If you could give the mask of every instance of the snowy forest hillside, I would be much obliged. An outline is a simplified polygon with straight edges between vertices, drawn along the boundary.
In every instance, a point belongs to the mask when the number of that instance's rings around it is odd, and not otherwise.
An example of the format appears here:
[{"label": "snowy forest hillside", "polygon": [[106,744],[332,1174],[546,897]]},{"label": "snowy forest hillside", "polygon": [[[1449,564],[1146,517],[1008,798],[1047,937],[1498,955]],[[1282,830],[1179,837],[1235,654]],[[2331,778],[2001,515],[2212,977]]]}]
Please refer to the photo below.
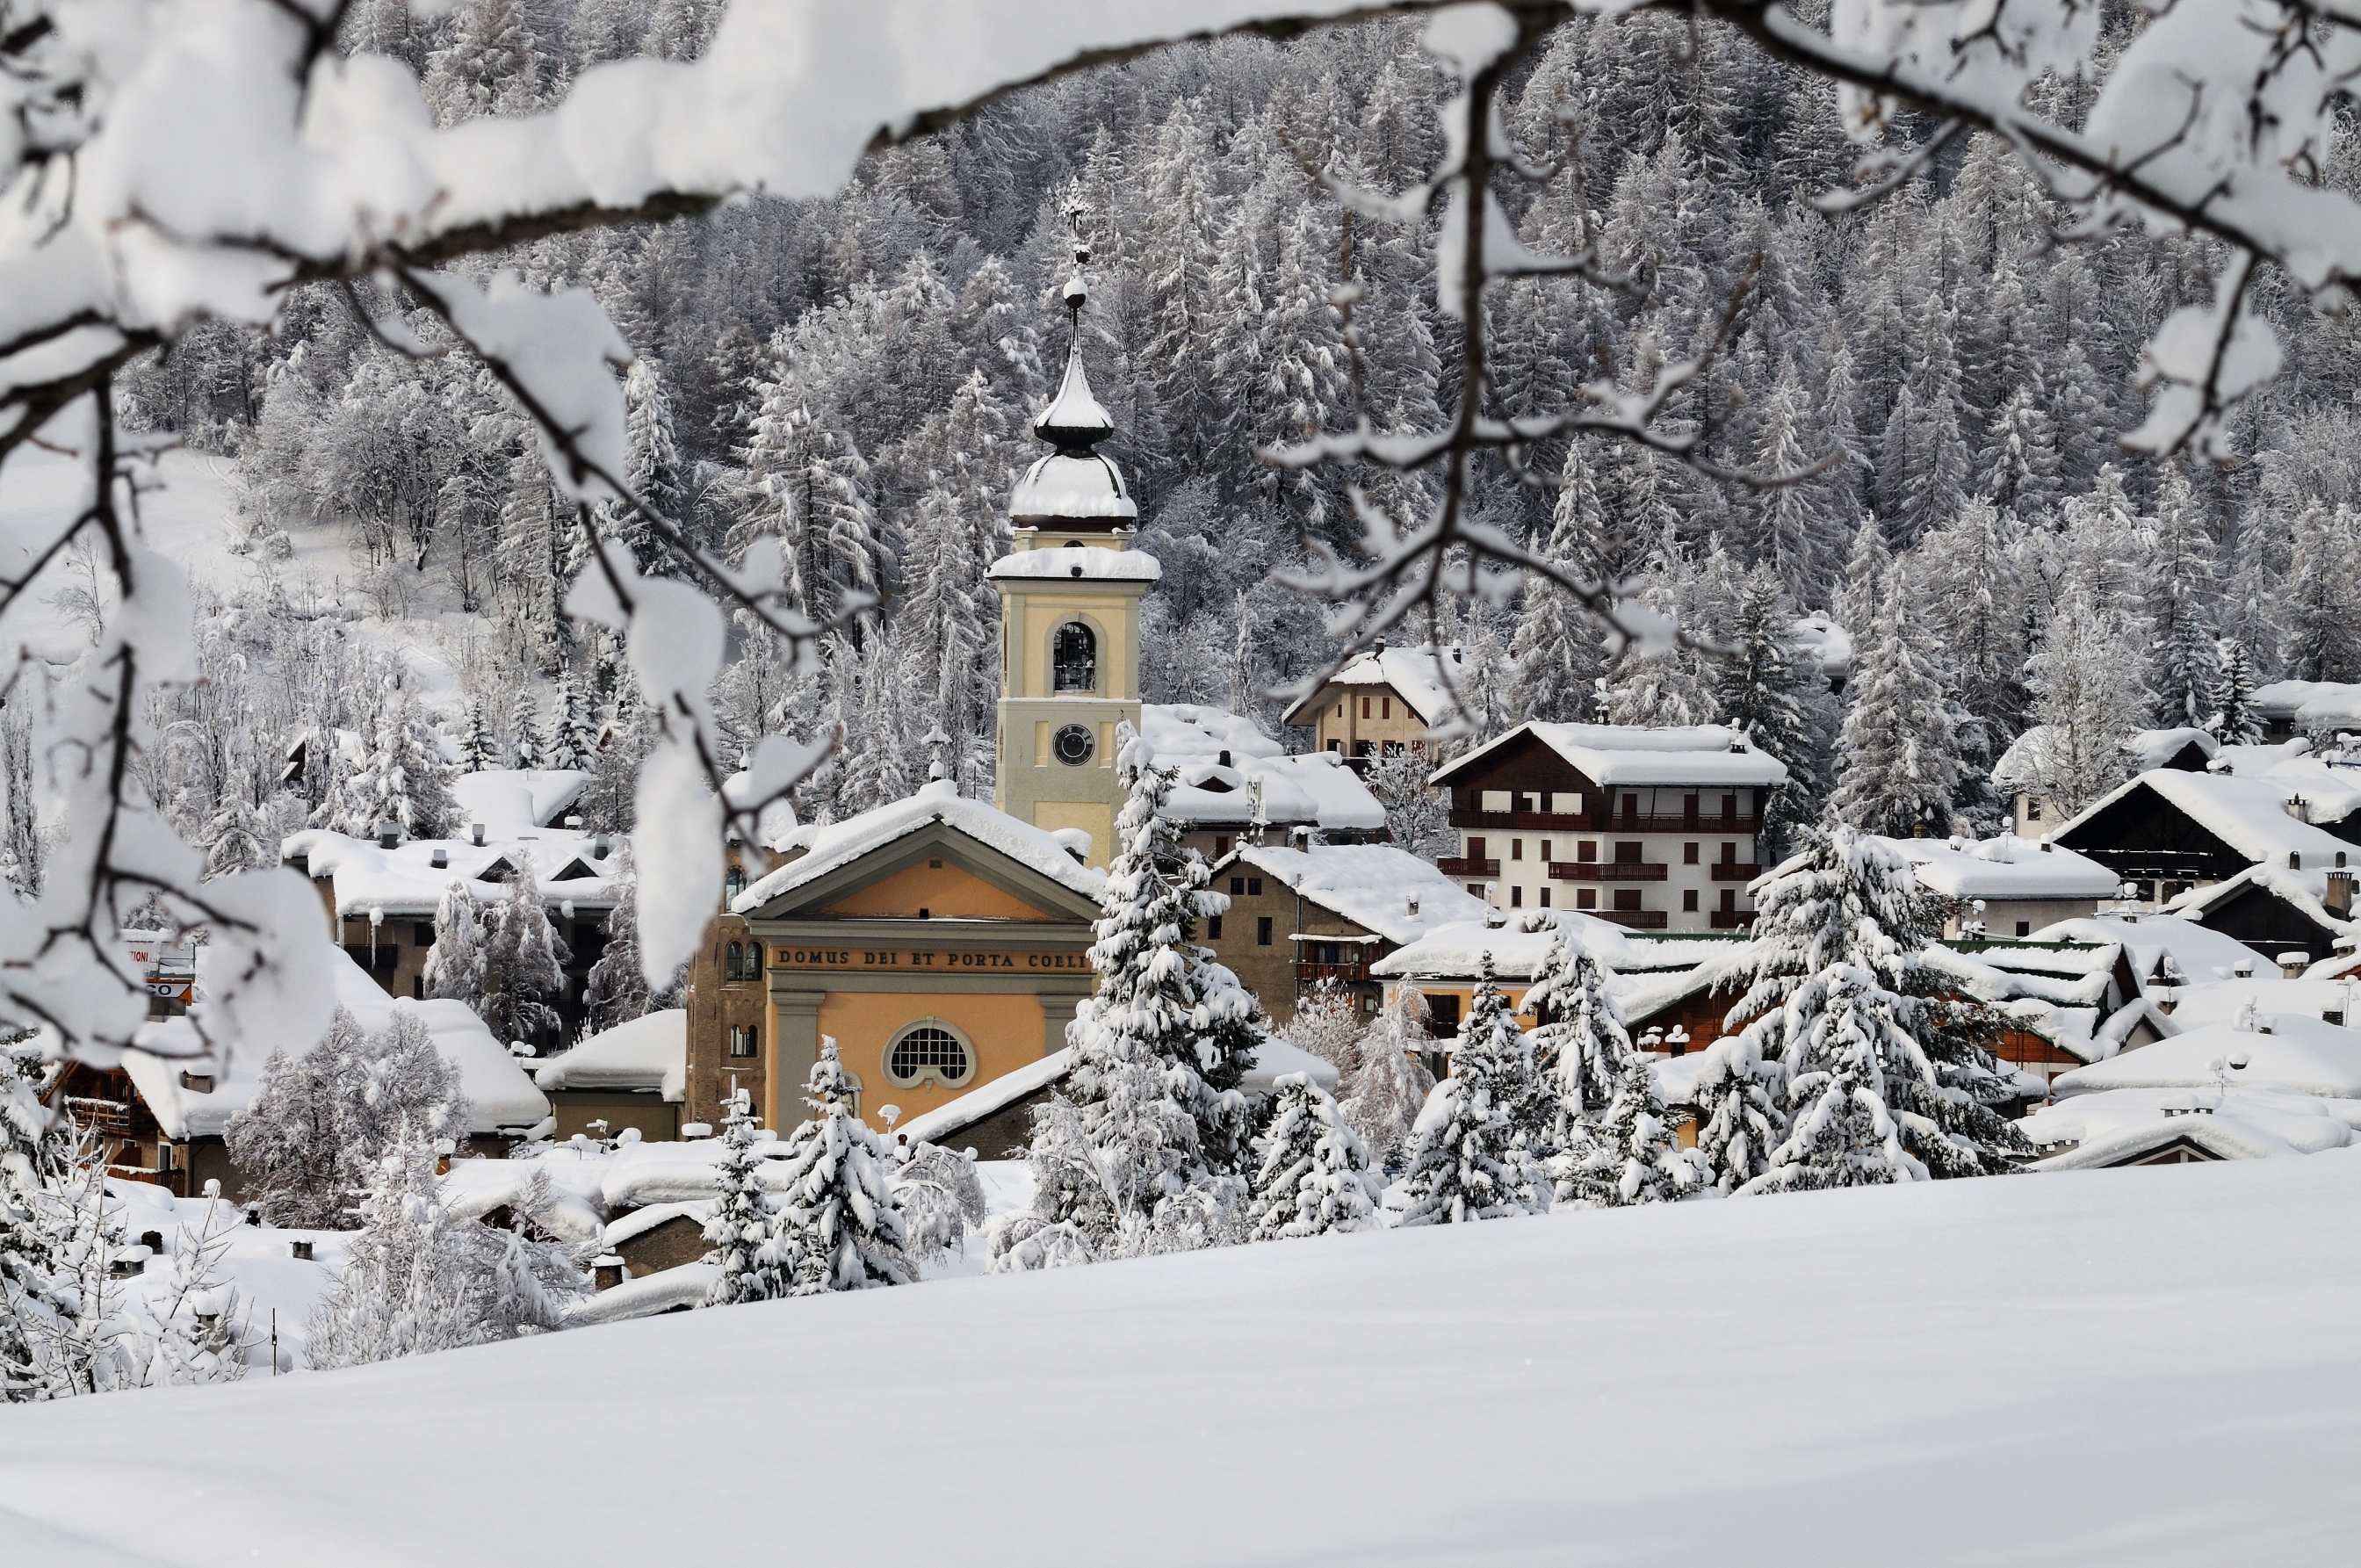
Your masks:
[{"label": "snowy forest hillside", "polygon": [[[2112,740],[2147,723],[2244,727],[2243,694],[2265,679],[2361,677],[2361,642],[2345,606],[2361,541],[2352,328],[2291,295],[2263,300],[2287,346],[2287,372],[2236,414],[2237,466],[2156,464],[2115,445],[2141,418],[2139,347],[2175,308],[2210,297],[2218,246],[2199,238],[2056,243],[2058,214],[1993,137],[1954,138],[1923,178],[1859,214],[1824,215],[1812,199],[1845,177],[1834,90],[1705,23],[1645,15],[1565,23],[1521,71],[1507,127],[1555,176],[1510,198],[1529,244],[1571,252],[1596,230],[1629,289],[1535,277],[1496,291],[1494,381],[1504,410],[1558,407],[1600,374],[1630,386],[1731,326],[1688,418],[1711,424],[1703,455],[1733,469],[1828,468],[1786,488],[1723,484],[1627,442],[1549,440],[1472,498],[1479,516],[1579,573],[1611,575],[1746,657],[1608,662],[1598,629],[1554,588],[1513,588],[1433,630],[1460,649],[1466,729],[1481,736],[1530,718],[1745,721],[1802,779],[1788,818],[1837,813],[1876,830],[1999,825],[1991,763],[2032,722]],[[925,775],[934,725],[952,734],[964,788],[987,788],[998,640],[983,568],[1002,548],[1012,478],[1040,450],[1025,426],[1067,345],[1059,294],[1077,236],[1091,248],[1082,344],[1164,576],[1148,605],[1143,695],[1248,709],[1275,728],[1279,691],[1334,656],[1317,602],[1283,585],[1313,542],[1349,543],[1360,528],[1337,481],[1266,466],[1256,447],[1371,418],[1411,429],[1447,407],[1457,323],[1438,313],[1427,237],[1346,217],[1315,174],[1390,191],[1420,178],[1441,151],[1436,104],[1456,87],[1409,22],[1176,48],[1014,95],[941,134],[875,155],[835,198],[736,203],[678,224],[550,237],[473,267],[592,288],[640,356],[627,376],[633,486],[725,554],[776,534],[816,614],[874,600],[812,667],[744,615],[716,700],[730,737],[843,735],[839,755],[797,792],[806,814],[842,814],[896,797]],[[512,758],[521,723],[550,729],[559,679],[607,731],[595,827],[628,827],[630,772],[650,740],[609,638],[559,611],[585,544],[514,403],[469,356],[412,359],[324,285],[298,289],[275,335],[201,325],[122,384],[129,420],[235,460],[250,583],[202,607],[206,667],[251,676],[256,722],[159,762],[155,794],[193,836],[236,795],[291,824],[317,799],[271,801],[286,736],[339,727],[367,732],[410,676],[322,625],[278,563],[324,529],[344,539],[356,613],[418,626],[457,686],[435,697],[445,729]],[[474,0],[434,20],[381,0],[347,16],[346,46],[404,59],[445,122],[548,104],[584,64],[635,52],[693,57],[716,18],[698,0]],[[1853,719],[1781,647],[1793,617],[1818,610],[1854,630]],[[372,301],[430,345],[449,340],[433,314],[390,295]],[[203,719],[219,687],[163,695],[160,720]],[[2324,177],[2361,180],[2348,137]],[[664,553],[617,513],[649,570]]]}]

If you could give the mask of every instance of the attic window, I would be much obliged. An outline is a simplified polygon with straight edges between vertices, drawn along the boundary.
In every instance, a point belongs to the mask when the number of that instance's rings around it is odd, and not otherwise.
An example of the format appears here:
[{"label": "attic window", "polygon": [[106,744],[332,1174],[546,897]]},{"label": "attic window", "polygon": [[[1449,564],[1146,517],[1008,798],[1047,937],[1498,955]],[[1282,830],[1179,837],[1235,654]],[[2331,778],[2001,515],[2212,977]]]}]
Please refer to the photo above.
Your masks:
[{"label": "attic window", "polygon": [[571,860],[562,868],[546,880],[554,883],[588,878],[596,874],[580,858]]},{"label": "attic window", "polygon": [[477,874],[477,880],[491,883],[507,883],[515,879],[515,868],[502,857],[497,857]]}]

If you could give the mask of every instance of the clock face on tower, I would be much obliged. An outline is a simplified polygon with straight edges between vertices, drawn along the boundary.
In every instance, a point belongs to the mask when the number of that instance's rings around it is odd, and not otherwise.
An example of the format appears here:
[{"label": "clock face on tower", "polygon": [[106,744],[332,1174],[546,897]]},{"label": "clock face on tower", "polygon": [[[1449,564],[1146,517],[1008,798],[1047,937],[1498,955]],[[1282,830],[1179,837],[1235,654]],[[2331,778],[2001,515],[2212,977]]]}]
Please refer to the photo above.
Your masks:
[{"label": "clock face on tower", "polygon": [[1069,765],[1080,765],[1089,761],[1094,750],[1094,740],[1088,727],[1071,723],[1058,730],[1053,738],[1052,749],[1059,761]]}]

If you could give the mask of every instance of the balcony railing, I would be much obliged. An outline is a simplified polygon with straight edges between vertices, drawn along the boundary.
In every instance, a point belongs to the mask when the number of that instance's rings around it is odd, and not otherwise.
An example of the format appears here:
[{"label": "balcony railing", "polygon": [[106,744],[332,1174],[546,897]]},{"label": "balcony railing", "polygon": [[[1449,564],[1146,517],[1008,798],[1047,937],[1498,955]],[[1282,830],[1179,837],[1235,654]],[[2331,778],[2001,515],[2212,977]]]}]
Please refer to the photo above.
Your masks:
[{"label": "balcony railing", "polygon": [[102,1133],[127,1135],[132,1128],[132,1107],[125,1103],[98,1098],[70,1096],[63,1102],[69,1116],[77,1124]]},{"label": "balcony railing", "polygon": [[1662,910],[1617,910],[1603,909],[1586,913],[1595,914],[1598,917],[1632,929],[1644,930],[1665,929],[1668,925],[1668,913]]},{"label": "balcony railing", "polygon": [[1323,980],[1343,983],[1366,983],[1371,981],[1368,963],[1363,962],[1320,963],[1298,961],[1294,966],[1295,977],[1299,984],[1312,984]]},{"label": "balcony railing", "polygon": [[1437,861],[1439,871],[1447,877],[1495,877],[1499,874],[1501,863],[1498,859],[1473,859],[1455,857],[1445,857]]},{"label": "balcony railing", "polygon": [[1717,882],[1752,882],[1762,873],[1758,862],[1741,862],[1719,861],[1713,864],[1711,871],[1711,880]]},{"label": "balcony railing", "polygon": [[1455,807],[1449,813],[1448,821],[1455,828],[1481,830],[1521,829],[1603,834],[1618,832],[1683,833],[1700,835],[1752,835],[1760,832],[1763,819],[1757,816],[1699,813],[1694,819],[1686,814],[1625,816],[1609,811],[1575,814],[1481,811]]},{"label": "balcony railing", "polygon": [[1712,929],[1720,930],[1742,929],[1750,926],[1755,918],[1755,911],[1711,911],[1710,925]]},{"label": "balcony railing", "polygon": [[1669,869],[1665,863],[1640,861],[1595,861],[1571,862],[1551,861],[1547,871],[1552,880],[1565,882],[1661,882],[1667,880]]}]

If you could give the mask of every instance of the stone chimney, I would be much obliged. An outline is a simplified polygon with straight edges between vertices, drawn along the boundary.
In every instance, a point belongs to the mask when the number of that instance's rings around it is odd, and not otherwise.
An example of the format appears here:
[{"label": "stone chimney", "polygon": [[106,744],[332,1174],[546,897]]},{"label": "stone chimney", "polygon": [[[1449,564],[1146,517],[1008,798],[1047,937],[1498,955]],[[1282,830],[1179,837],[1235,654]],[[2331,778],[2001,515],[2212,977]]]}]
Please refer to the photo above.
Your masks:
[{"label": "stone chimney", "polygon": [[2354,893],[2356,879],[2354,872],[2339,870],[2328,872],[2323,902],[2330,914],[2342,921],[2353,919]]}]

